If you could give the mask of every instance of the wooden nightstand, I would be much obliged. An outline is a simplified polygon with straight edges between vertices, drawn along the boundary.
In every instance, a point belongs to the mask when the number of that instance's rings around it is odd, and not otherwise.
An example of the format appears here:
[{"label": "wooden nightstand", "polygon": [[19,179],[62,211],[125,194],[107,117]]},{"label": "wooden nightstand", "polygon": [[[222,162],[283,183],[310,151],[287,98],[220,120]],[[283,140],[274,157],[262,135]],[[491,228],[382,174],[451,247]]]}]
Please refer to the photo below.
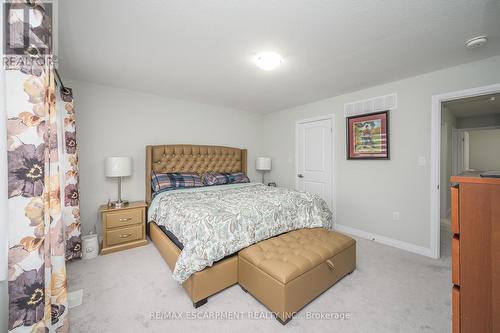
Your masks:
[{"label": "wooden nightstand", "polygon": [[100,206],[103,240],[102,245],[101,254],[106,254],[148,244],[145,232],[146,206],[148,205],[144,202],[131,202],[128,206],[120,208],[110,208],[106,205]]}]

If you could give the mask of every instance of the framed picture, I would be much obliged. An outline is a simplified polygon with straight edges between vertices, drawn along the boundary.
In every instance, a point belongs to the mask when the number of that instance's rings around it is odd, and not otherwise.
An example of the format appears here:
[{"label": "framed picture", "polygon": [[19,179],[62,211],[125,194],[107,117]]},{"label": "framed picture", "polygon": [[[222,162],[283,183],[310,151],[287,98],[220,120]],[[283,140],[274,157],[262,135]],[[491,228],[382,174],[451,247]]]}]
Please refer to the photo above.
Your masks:
[{"label": "framed picture", "polygon": [[389,148],[389,111],[384,111],[375,113],[348,117],[347,120],[347,159],[390,159]]}]

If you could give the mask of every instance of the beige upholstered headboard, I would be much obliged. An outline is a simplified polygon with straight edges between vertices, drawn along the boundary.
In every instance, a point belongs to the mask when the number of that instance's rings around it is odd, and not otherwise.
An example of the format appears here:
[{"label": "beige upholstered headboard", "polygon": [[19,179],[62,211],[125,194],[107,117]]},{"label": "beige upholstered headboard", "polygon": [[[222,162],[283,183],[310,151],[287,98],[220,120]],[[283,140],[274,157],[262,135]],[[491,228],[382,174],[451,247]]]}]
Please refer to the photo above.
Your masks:
[{"label": "beige upholstered headboard", "polygon": [[146,201],[149,205],[152,199],[151,176],[152,171],[164,173],[185,172],[195,172],[201,174],[208,172],[242,172],[247,173],[247,150],[243,149],[219,146],[197,145],[157,145],[146,147],[146,177],[145,181],[146,191]]}]

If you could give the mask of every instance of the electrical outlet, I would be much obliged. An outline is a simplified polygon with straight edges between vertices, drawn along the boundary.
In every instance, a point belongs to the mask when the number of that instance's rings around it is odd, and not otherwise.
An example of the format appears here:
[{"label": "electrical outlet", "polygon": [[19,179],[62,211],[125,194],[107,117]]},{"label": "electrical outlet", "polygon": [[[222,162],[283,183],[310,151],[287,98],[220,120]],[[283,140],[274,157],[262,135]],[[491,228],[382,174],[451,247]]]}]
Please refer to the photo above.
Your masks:
[{"label": "electrical outlet", "polygon": [[399,221],[400,219],[400,213],[398,212],[393,212],[393,221]]}]

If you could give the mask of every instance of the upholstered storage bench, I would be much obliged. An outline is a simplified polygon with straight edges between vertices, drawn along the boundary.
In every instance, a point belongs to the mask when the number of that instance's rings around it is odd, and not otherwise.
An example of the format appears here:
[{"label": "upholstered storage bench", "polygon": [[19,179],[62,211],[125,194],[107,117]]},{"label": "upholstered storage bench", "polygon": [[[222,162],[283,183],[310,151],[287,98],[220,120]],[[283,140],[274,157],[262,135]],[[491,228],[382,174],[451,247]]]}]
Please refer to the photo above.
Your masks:
[{"label": "upholstered storage bench", "polygon": [[286,324],[295,313],[346,275],[352,272],[356,266],[356,243],[352,238],[338,233],[321,228],[296,230],[258,243],[240,251],[238,255],[238,280],[241,287],[250,293],[274,313],[282,324]]}]

